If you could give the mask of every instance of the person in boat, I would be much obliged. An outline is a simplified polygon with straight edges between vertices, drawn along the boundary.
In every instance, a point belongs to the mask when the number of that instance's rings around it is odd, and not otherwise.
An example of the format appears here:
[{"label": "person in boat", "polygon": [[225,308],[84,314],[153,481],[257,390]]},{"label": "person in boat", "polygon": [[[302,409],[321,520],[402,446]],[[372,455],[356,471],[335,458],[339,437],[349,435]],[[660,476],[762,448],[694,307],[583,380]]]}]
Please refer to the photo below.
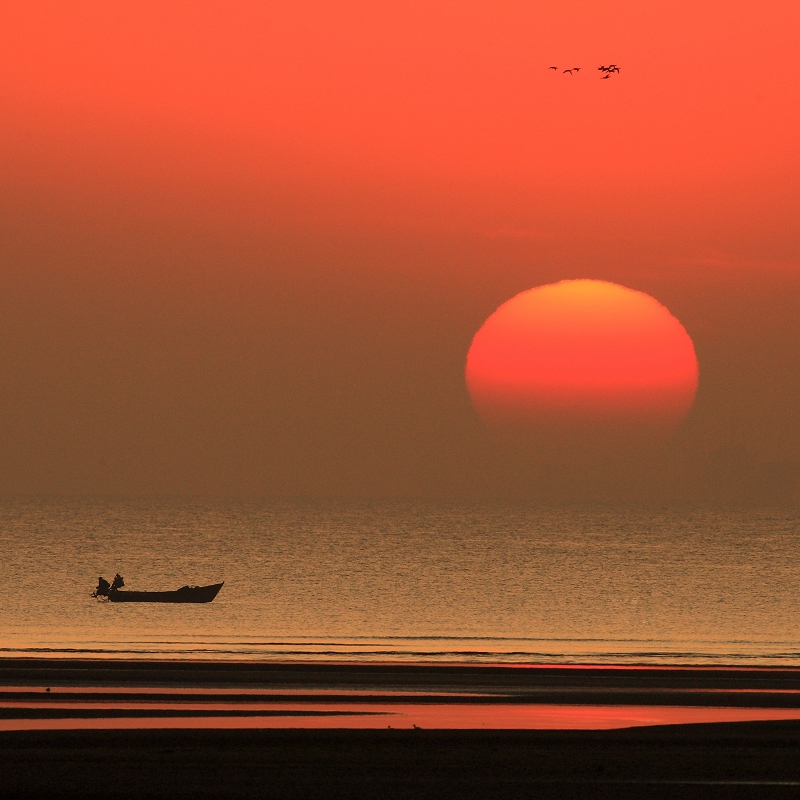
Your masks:
[{"label": "person in boat", "polygon": [[110,587],[110,591],[113,592],[121,588],[125,585],[122,577],[118,572],[114,578],[112,582]]},{"label": "person in boat", "polygon": [[109,583],[101,575],[98,581],[98,585],[94,593],[95,597],[103,596],[107,596],[111,587]]}]

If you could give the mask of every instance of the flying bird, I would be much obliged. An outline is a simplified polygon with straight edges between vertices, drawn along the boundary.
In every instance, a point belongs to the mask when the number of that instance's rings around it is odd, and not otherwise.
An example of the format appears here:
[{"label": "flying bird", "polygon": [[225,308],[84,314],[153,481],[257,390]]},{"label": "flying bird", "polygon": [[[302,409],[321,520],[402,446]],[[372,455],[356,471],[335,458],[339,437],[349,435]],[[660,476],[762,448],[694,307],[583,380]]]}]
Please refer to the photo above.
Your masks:
[{"label": "flying bird", "polygon": [[605,66],[600,66],[599,65],[598,70],[604,71],[608,72],[609,68]]},{"label": "flying bird", "polygon": [[570,69],[566,69],[562,72],[566,74],[567,73],[572,74],[572,70]]},{"label": "flying bird", "polygon": [[557,67],[555,66],[550,66],[549,69],[554,70],[558,71],[557,70]]},{"label": "flying bird", "polygon": [[574,66],[573,71],[577,72],[580,71],[581,68],[579,67],[575,67]]},{"label": "flying bird", "polygon": [[601,77],[601,79],[609,79],[610,77],[610,73],[607,73],[607,74]]}]

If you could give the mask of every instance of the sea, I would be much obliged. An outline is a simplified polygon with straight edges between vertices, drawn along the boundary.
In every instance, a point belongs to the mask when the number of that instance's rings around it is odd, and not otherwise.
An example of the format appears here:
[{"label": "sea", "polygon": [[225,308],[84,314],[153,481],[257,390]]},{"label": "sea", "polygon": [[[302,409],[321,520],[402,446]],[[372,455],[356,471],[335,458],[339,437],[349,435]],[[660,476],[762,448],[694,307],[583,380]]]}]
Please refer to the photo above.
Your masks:
[{"label": "sea", "polygon": [[[691,665],[800,665],[800,512],[796,509],[768,509],[545,507],[492,503],[260,501],[6,501],[0,505],[0,656],[414,663]],[[90,597],[100,575],[109,580],[122,573],[127,589],[160,590],[225,582],[213,603],[196,605],[114,604]]]}]

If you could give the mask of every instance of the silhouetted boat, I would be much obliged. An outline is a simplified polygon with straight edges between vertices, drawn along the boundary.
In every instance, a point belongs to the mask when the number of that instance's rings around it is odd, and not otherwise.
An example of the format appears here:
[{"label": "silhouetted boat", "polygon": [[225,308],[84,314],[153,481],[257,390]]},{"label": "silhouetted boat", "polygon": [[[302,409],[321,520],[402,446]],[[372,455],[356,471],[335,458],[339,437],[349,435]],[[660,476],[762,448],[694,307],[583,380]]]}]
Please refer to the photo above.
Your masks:
[{"label": "silhouetted boat", "polygon": [[144,602],[167,603],[207,603],[213,601],[225,582],[206,586],[184,586],[177,590],[171,591],[133,591],[120,589],[124,585],[124,581],[118,573],[110,586],[101,576],[97,588],[91,596],[99,598],[105,598],[112,602]]},{"label": "silhouetted boat", "polygon": [[207,603],[213,601],[223,585],[223,583],[200,587],[196,586],[185,586],[173,591],[143,591],[117,590],[108,593],[109,602],[144,602],[167,603]]}]

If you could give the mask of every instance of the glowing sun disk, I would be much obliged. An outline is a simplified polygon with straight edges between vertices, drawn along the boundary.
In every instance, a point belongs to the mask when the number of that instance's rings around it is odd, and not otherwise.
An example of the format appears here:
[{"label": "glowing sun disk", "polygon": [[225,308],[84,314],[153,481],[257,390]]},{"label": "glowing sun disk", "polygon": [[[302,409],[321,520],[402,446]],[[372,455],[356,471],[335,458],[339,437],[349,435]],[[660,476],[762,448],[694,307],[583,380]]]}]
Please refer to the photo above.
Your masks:
[{"label": "glowing sun disk", "polygon": [[535,288],[517,295],[495,311],[475,335],[467,357],[466,380],[472,401],[479,414],[492,425],[523,421],[531,423],[546,422],[555,415],[562,419],[613,419],[619,422],[650,419],[661,424],[679,422],[692,406],[698,383],[698,366],[692,341],[679,321],[662,305],[646,294],[603,281],[575,280]]}]

